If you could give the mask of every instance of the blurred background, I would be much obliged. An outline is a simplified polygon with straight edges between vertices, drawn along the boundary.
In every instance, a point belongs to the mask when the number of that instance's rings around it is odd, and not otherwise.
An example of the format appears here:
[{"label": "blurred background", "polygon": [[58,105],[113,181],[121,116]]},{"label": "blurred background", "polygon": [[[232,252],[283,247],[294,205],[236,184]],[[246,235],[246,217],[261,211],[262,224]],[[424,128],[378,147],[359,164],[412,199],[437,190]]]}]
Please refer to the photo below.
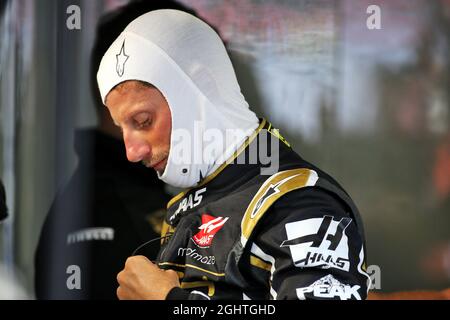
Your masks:
[{"label": "blurred background", "polygon": [[[351,195],[358,206],[365,224],[369,265],[380,266],[382,292],[417,289],[441,289],[450,285],[450,0],[180,0],[183,4],[197,11],[199,16],[216,27],[227,44],[242,90],[252,109],[278,127],[297,152],[335,177]],[[97,122],[89,84],[89,59],[97,21],[102,14],[128,2],[123,0],[0,0],[0,177],[5,186],[9,216],[0,226],[0,261],[7,273],[17,278],[29,296],[33,297],[33,257],[42,223],[56,193],[69,179],[77,163],[73,147],[73,129],[95,126]],[[73,4],[80,8],[80,28],[70,30],[66,22],[73,12],[67,10]],[[373,15],[371,4],[379,8],[379,22]]]}]

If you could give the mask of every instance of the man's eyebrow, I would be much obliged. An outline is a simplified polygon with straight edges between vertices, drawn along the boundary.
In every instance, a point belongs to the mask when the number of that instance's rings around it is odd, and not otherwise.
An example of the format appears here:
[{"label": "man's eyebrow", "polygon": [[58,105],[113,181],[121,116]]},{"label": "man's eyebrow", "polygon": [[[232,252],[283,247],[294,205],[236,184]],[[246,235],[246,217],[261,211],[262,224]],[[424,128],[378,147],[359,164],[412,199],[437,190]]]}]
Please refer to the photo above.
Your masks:
[{"label": "man's eyebrow", "polygon": [[127,117],[132,118],[142,113],[151,113],[148,109],[144,108],[141,107],[140,109],[139,107],[129,112],[129,115],[128,113]]},{"label": "man's eyebrow", "polygon": [[145,100],[136,103],[126,111],[124,112],[123,117],[124,119],[128,119],[132,118],[137,115],[141,113],[151,113],[151,109],[150,111],[147,106],[147,102]]}]

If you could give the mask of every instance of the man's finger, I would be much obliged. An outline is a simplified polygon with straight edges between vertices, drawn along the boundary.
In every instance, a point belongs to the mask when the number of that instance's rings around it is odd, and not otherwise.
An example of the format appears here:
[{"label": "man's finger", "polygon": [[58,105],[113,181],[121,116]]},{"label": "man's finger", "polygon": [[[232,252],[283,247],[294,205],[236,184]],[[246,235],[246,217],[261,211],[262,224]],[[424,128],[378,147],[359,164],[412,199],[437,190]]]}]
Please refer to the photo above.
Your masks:
[{"label": "man's finger", "polygon": [[122,287],[120,286],[119,286],[116,291],[116,294],[119,300],[123,300],[125,299],[124,295],[124,291]]},{"label": "man's finger", "polygon": [[173,276],[173,277],[178,279],[179,277],[178,278],[178,273],[175,271],[171,269],[167,270],[164,271],[171,276]]},{"label": "man's finger", "polygon": [[122,280],[124,271],[121,271],[117,274],[116,279],[119,284],[123,283],[122,282]]},{"label": "man's finger", "polygon": [[128,257],[125,263],[125,268],[131,267],[136,264],[141,263],[146,263],[150,265],[154,265],[147,257],[140,255],[136,255],[138,256],[134,256]]}]

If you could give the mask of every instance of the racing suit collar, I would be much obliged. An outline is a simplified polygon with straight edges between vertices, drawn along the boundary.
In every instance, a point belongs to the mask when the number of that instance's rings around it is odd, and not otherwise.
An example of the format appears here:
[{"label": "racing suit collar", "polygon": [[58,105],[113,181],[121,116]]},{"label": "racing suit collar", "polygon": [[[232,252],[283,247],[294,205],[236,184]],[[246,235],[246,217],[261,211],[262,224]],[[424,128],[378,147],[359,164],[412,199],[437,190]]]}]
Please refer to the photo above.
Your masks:
[{"label": "racing suit collar", "polygon": [[254,164],[234,163],[239,156],[243,155],[243,153],[248,151],[249,147],[252,143],[256,143],[255,139],[258,137],[262,130],[268,130],[271,126],[271,124],[262,118],[258,127],[249,138],[245,140],[234,154],[230,156],[227,160],[212,173],[204,179],[196,186],[183,191],[172,198],[167,204],[167,208],[169,208],[193,189],[197,189],[206,186],[211,190],[217,188],[221,189],[225,185],[230,185],[237,179],[241,178],[245,175],[254,175],[256,170],[260,170],[261,163],[258,158],[258,162]]}]

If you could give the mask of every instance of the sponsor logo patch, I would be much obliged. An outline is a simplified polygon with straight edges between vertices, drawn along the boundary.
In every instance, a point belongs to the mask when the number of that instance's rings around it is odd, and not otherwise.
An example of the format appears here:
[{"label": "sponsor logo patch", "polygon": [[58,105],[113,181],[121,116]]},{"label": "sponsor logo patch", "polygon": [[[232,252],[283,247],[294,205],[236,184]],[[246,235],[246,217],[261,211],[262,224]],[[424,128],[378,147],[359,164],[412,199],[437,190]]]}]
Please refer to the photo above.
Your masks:
[{"label": "sponsor logo patch", "polygon": [[317,298],[346,300],[354,298],[360,300],[362,299],[358,291],[361,286],[357,285],[352,286],[343,284],[336,279],[332,275],[328,275],[316,281],[308,287],[296,289],[297,296],[300,300],[304,300],[310,298]]},{"label": "sponsor logo patch", "polygon": [[251,219],[255,218],[260,208],[266,203],[268,199],[281,192],[280,187],[280,186],[284,184],[290,180],[299,176],[303,174],[295,174],[297,175],[290,176],[274,184],[271,184],[260,198],[254,207],[250,215]]},{"label": "sponsor logo patch", "polygon": [[285,225],[287,236],[287,240],[283,241],[280,247],[289,247],[294,265],[298,267],[320,267],[325,269],[332,268],[348,271],[350,266],[348,250],[348,238],[345,231],[352,220],[349,218],[343,218],[339,220],[333,220],[332,216],[325,215],[321,218],[313,218],[302,221],[293,222]]},{"label": "sponsor logo patch", "polygon": [[203,198],[203,193],[206,192],[206,187],[196,191],[194,194],[190,194],[182,200],[181,200],[179,205],[177,209],[173,215],[169,217],[169,221],[171,222],[181,213],[191,209],[199,205],[201,202]]},{"label": "sponsor logo patch", "polygon": [[206,214],[202,214],[202,225],[199,227],[200,231],[191,238],[198,247],[203,248],[208,248],[212,243],[212,241],[215,235],[223,226],[227,221],[230,217],[216,217]]},{"label": "sponsor logo patch", "polygon": [[207,265],[214,265],[216,261],[215,260],[215,256],[211,255],[207,256],[202,255],[197,252],[197,249],[187,248],[179,248],[178,251],[178,256],[183,256],[191,258],[191,259]]},{"label": "sponsor logo patch", "polygon": [[119,77],[122,77],[124,73],[125,68],[125,64],[127,61],[129,57],[125,52],[125,40],[124,40],[120,50],[119,54],[116,54],[116,71]]}]

